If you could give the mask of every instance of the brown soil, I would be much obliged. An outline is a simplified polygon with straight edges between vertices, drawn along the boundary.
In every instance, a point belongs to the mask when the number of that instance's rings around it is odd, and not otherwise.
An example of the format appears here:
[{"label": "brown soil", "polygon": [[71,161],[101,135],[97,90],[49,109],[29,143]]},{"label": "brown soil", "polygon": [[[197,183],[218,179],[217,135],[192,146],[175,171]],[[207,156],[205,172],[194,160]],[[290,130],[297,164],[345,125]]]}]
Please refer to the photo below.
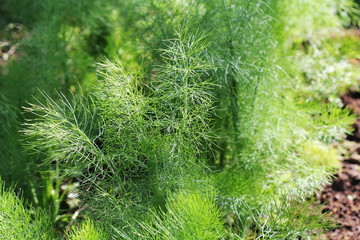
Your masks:
[{"label": "brown soil", "polygon": [[323,211],[328,212],[335,217],[338,228],[332,230],[325,234],[325,238],[331,240],[360,240],[360,157],[360,92],[350,91],[348,93],[341,96],[343,103],[353,111],[353,113],[357,115],[357,120],[353,127],[353,133],[347,136],[347,140],[344,145],[348,152],[344,157],[342,164],[342,168],[341,172],[335,175],[332,183],[326,186],[319,197],[320,202],[324,205]]}]

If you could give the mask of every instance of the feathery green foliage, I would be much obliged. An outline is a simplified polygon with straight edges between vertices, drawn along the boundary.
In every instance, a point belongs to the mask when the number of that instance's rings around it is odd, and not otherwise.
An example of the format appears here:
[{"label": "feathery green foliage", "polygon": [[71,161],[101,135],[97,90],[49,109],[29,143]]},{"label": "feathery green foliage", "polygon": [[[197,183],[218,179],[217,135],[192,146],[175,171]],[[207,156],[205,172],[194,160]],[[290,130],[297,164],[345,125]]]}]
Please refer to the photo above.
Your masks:
[{"label": "feathery green foliage", "polygon": [[[38,16],[28,15],[23,9],[18,17],[24,22],[30,21],[32,34],[23,44],[24,58],[11,64],[0,93],[6,89],[12,103],[0,104],[0,121],[11,124],[4,136],[18,131],[21,120],[16,113],[16,109],[35,94],[35,103],[29,103],[25,108],[28,121],[24,124],[25,148],[34,154],[29,156],[18,145],[11,143],[25,157],[13,167],[13,172],[25,161],[28,169],[44,171],[30,180],[35,204],[50,206],[50,221],[57,222],[64,209],[60,209],[60,203],[66,200],[66,193],[60,194],[60,185],[70,179],[80,184],[75,190],[90,219],[64,236],[69,239],[278,239],[311,238],[330,225],[316,208],[311,210],[306,200],[326,183],[337,163],[336,153],[328,147],[344,135],[353,119],[349,111],[339,108],[338,93],[356,84],[351,65],[337,53],[333,54],[330,35],[352,19],[356,9],[352,1],[257,1],[247,0],[183,1],[173,0],[79,1],[69,0],[57,2],[49,1],[23,1],[21,6],[29,6],[42,10]],[[6,1],[5,10],[12,11],[13,3]],[[96,76],[93,60],[99,61]],[[6,151],[0,162],[5,162]],[[43,187],[33,187],[40,182]]]},{"label": "feathery green foliage", "polygon": [[[179,193],[173,194],[169,197],[166,207],[167,212],[162,212],[159,214],[154,214],[153,224],[145,225],[141,225],[141,229],[136,231],[137,239],[218,239],[223,239],[226,235],[221,212],[215,204],[214,193],[208,192],[186,192],[180,191]],[[118,234],[125,239],[135,239],[130,237],[119,231]]]},{"label": "feathery green foliage", "polygon": [[9,239],[54,239],[54,232],[52,224],[46,213],[39,210],[32,209],[28,209],[25,205],[22,199],[11,189],[5,189],[4,184],[0,178],[0,239],[6,240]]},{"label": "feathery green foliage", "polygon": [[305,202],[291,199],[287,199],[278,203],[273,204],[272,214],[269,215],[265,221],[267,223],[265,227],[264,224],[258,234],[259,235],[257,239],[289,239],[306,238],[311,239],[311,237],[320,233],[325,229],[329,229],[334,226],[330,217],[321,213],[321,207],[315,206],[313,202]]},{"label": "feathery green foliage", "polygon": [[87,221],[81,224],[80,227],[74,228],[68,233],[67,238],[67,239],[74,240],[103,240],[107,239],[106,236],[101,229],[98,229],[96,228],[91,220],[87,220]]},{"label": "feathery green foliage", "polygon": [[[54,161],[59,161],[66,174],[66,164],[72,166],[71,170],[71,174],[75,174],[83,172],[92,165],[96,158],[101,152],[94,142],[101,132],[94,132],[94,129],[99,129],[99,124],[96,120],[96,114],[94,111],[94,104],[91,98],[87,99],[80,98],[75,100],[71,103],[66,99],[64,95],[59,94],[61,103],[57,103],[44,94],[44,98],[46,99],[46,103],[30,104],[29,108],[24,109],[30,111],[38,117],[25,124],[30,126],[24,130],[25,135],[32,137],[27,140],[31,142],[30,147],[39,152],[46,152],[49,154],[45,163],[50,164]],[[74,167],[79,169],[74,173]],[[98,160],[100,164],[102,162]]]}]

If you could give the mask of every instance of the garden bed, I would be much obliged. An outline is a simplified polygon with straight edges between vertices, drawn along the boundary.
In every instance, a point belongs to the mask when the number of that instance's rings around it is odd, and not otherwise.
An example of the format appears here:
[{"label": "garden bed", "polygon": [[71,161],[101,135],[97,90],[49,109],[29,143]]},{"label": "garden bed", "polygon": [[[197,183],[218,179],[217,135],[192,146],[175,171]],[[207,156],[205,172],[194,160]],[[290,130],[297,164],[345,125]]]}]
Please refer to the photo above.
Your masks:
[{"label": "garden bed", "polygon": [[359,169],[360,161],[360,92],[350,91],[349,92],[341,96],[343,103],[357,115],[357,119],[353,126],[354,130],[347,138],[343,145],[343,159],[341,172],[335,175],[332,183],[326,186],[319,196],[320,203],[324,204],[323,212],[329,212],[335,219],[338,228],[330,231],[326,234],[326,238],[330,240],[343,239],[345,240],[360,239],[360,173]]},{"label": "garden bed", "polygon": [[[357,7],[350,1],[345,4],[341,0],[299,1],[142,1],[68,0],[64,1],[6,0],[0,11],[0,54],[0,208],[0,239],[95,239],[190,239],[277,239],[313,239],[329,230],[327,237],[331,239],[359,239],[360,179],[360,118],[354,126],[354,133],[342,144],[355,118],[342,104],[338,96],[347,89],[355,89],[341,98],[360,117],[360,95],[354,67],[359,62],[357,34],[350,29]],[[308,200],[328,183],[339,166],[339,153],[333,148],[334,144],[343,150],[343,169],[319,196],[319,204]],[[335,229],[331,221],[321,212],[323,211],[336,218],[339,227]]]}]

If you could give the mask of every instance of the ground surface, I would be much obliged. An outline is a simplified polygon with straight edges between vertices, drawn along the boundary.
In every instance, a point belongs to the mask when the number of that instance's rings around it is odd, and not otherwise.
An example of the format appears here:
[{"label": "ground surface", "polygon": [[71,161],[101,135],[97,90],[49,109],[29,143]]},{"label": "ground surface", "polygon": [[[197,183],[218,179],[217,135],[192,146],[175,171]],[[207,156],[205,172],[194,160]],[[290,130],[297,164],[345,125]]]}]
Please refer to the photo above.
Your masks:
[{"label": "ground surface", "polygon": [[357,121],[353,124],[354,129],[352,135],[348,136],[344,144],[344,147],[347,151],[342,162],[342,168],[341,172],[335,175],[332,183],[326,186],[323,191],[319,196],[319,200],[324,206],[324,212],[330,212],[335,217],[338,228],[328,232],[326,235],[326,239],[333,240],[360,240],[360,159],[360,92],[351,91],[341,96],[344,104],[351,109],[357,116]]}]

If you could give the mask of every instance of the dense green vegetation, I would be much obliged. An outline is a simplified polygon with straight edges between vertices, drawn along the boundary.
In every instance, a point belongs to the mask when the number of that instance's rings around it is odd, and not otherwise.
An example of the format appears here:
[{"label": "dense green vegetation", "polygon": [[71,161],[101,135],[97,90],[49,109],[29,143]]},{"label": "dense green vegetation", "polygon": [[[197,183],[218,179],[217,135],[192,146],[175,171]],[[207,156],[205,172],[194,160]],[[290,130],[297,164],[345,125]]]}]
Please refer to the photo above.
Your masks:
[{"label": "dense green vegetation", "polygon": [[0,9],[0,23],[17,22],[26,29],[19,45],[19,58],[10,61],[0,79],[0,239],[263,239],[312,239],[331,226],[329,218],[313,205],[313,195],[327,182],[338,167],[338,153],[330,146],[343,138],[354,118],[348,110],[342,108],[339,94],[349,88],[357,88],[356,69],[347,59],[358,58],[358,38],[343,33],[342,28],[357,25],[359,9],[355,2],[338,0],[287,0],[216,0],[210,1],[170,0],[76,0],[48,1],[30,0],[5,0]]}]

